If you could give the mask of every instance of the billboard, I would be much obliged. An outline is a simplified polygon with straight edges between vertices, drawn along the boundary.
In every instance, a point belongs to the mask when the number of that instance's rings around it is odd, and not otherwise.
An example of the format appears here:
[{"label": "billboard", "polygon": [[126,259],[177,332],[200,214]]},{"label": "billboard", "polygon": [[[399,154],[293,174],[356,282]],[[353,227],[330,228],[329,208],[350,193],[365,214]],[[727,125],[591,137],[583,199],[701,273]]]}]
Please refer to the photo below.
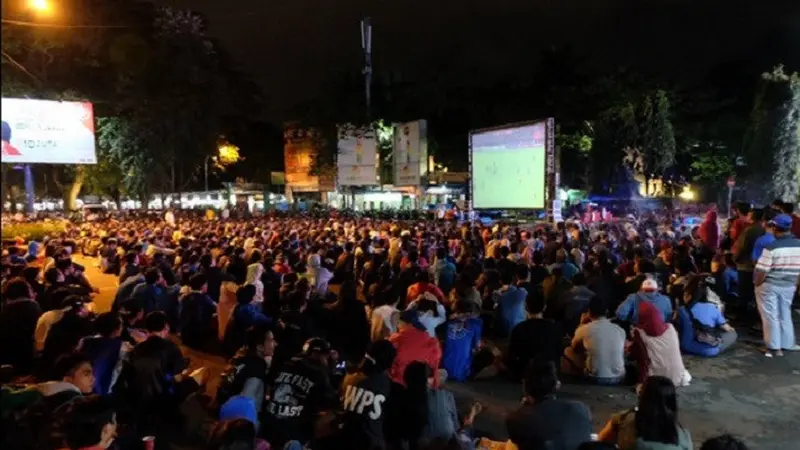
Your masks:
[{"label": "billboard", "polygon": [[427,162],[428,158],[427,145],[427,125],[425,120],[396,124],[394,131],[394,186],[419,186],[427,172]]},{"label": "billboard", "polygon": [[338,135],[337,150],[337,172],[339,186],[366,186],[379,184],[377,171],[378,163],[377,141],[375,131],[370,127],[358,127],[348,124],[337,126]]},{"label": "billboard", "polygon": [[469,134],[471,191],[473,209],[545,209],[547,168],[549,157],[548,150],[548,126],[550,120],[474,131]]},{"label": "billboard", "polygon": [[2,162],[7,163],[89,164],[96,164],[93,104],[89,102],[62,102],[45,100],[2,98],[1,108],[2,116]]},{"label": "billboard", "polygon": [[296,191],[316,192],[326,190],[333,190],[333,180],[327,178],[309,174],[314,160],[320,154],[320,147],[325,142],[319,129],[301,127],[298,123],[292,122],[284,125],[284,172],[286,185]]}]

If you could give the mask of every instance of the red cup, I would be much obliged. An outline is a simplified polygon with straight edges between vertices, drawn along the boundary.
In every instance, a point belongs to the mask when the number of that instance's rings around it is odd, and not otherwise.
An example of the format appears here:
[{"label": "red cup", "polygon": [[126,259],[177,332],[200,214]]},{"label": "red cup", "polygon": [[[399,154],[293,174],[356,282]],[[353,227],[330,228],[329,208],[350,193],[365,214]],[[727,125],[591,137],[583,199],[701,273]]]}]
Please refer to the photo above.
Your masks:
[{"label": "red cup", "polygon": [[144,443],[144,449],[147,450],[155,450],[155,437],[153,436],[146,436],[142,438],[142,442]]}]

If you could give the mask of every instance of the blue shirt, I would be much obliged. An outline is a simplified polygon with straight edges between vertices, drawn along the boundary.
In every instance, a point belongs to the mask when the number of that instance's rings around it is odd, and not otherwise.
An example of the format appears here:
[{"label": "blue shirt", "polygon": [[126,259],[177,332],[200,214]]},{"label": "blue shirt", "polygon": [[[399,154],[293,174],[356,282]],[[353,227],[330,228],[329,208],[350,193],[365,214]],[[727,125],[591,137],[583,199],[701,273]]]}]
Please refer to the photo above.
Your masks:
[{"label": "blue shirt", "polygon": [[562,271],[562,277],[567,280],[570,280],[580,271],[577,266],[569,262],[559,263],[554,264],[549,267],[550,272],[552,273],[553,268],[560,267]]},{"label": "blue shirt", "polygon": [[270,324],[272,321],[260,311],[256,305],[252,304],[240,304],[235,309],[233,316],[233,318],[237,326],[245,330],[252,326],[258,326]]},{"label": "blue shirt", "polygon": [[442,360],[442,367],[446,369],[448,373],[448,379],[452,379],[458,381],[463,381],[467,380],[471,373],[473,351],[477,348],[481,340],[483,323],[481,319],[477,318],[469,318],[465,320],[453,320],[448,322],[446,326],[447,331],[445,339]]},{"label": "blue shirt", "polygon": [[497,307],[498,323],[499,327],[498,332],[504,336],[508,336],[516,325],[522,322],[526,319],[526,304],[527,292],[524,288],[520,288],[516,286],[510,285],[497,292],[494,294]]},{"label": "blue shirt", "polygon": [[668,297],[657,292],[650,293],[638,292],[629,295],[618,308],[616,312],[617,319],[623,322],[638,323],[638,306],[640,302],[647,301],[653,304],[663,314],[665,322],[670,322],[672,314],[672,304]]},{"label": "blue shirt", "polygon": [[754,244],[751,256],[752,261],[757,262],[759,259],[765,247],[776,240],[775,236],[771,233],[768,232],[757,238]]},{"label": "blue shirt", "polygon": [[[678,311],[678,317],[677,321],[681,352],[699,356],[710,357],[717,356],[720,352],[720,347],[711,345],[697,341],[695,337],[695,331],[690,317],[685,307],[681,307]],[[701,304],[697,303],[692,310],[695,315],[695,307]],[[708,305],[715,309],[712,305]]]},{"label": "blue shirt", "polygon": [[702,302],[697,302],[691,308],[691,313],[698,322],[703,325],[710,328],[717,328],[723,325],[727,322],[723,314],[717,307],[710,303]]}]

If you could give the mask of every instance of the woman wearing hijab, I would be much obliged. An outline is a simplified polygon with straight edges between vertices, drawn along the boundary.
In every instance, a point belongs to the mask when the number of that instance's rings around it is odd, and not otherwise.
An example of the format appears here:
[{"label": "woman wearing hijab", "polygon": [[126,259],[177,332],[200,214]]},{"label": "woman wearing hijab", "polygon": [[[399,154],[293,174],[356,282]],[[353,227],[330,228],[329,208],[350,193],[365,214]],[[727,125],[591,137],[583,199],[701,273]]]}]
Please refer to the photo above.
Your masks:
[{"label": "woman wearing hijab", "polygon": [[639,307],[638,321],[633,329],[633,343],[631,351],[637,361],[640,370],[639,383],[643,383],[650,376],[664,376],[673,382],[675,386],[687,386],[691,380],[691,376],[684,366],[680,351],[680,343],[678,334],[672,325],[664,322],[663,315],[653,304],[646,302],[640,302]]},{"label": "woman wearing hijab", "polygon": [[247,274],[245,284],[255,286],[256,292],[252,301],[260,305],[264,300],[263,295],[264,287],[261,279],[264,269],[260,262],[251,263],[247,268]]}]

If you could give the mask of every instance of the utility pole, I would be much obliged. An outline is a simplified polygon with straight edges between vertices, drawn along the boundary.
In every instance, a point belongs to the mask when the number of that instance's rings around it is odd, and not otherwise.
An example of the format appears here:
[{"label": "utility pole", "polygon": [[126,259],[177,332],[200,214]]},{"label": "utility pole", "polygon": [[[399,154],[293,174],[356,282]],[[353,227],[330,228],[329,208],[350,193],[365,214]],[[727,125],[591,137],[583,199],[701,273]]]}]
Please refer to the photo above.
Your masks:
[{"label": "utility pole", "polygon": [[365,65],[363,71],[365,79],[366,114],[368,123],[371,121],[371,94],[372,72],[372,31],[371,18],[367,17],[361,21],[361,27],[362,49],[364,53]]}]

